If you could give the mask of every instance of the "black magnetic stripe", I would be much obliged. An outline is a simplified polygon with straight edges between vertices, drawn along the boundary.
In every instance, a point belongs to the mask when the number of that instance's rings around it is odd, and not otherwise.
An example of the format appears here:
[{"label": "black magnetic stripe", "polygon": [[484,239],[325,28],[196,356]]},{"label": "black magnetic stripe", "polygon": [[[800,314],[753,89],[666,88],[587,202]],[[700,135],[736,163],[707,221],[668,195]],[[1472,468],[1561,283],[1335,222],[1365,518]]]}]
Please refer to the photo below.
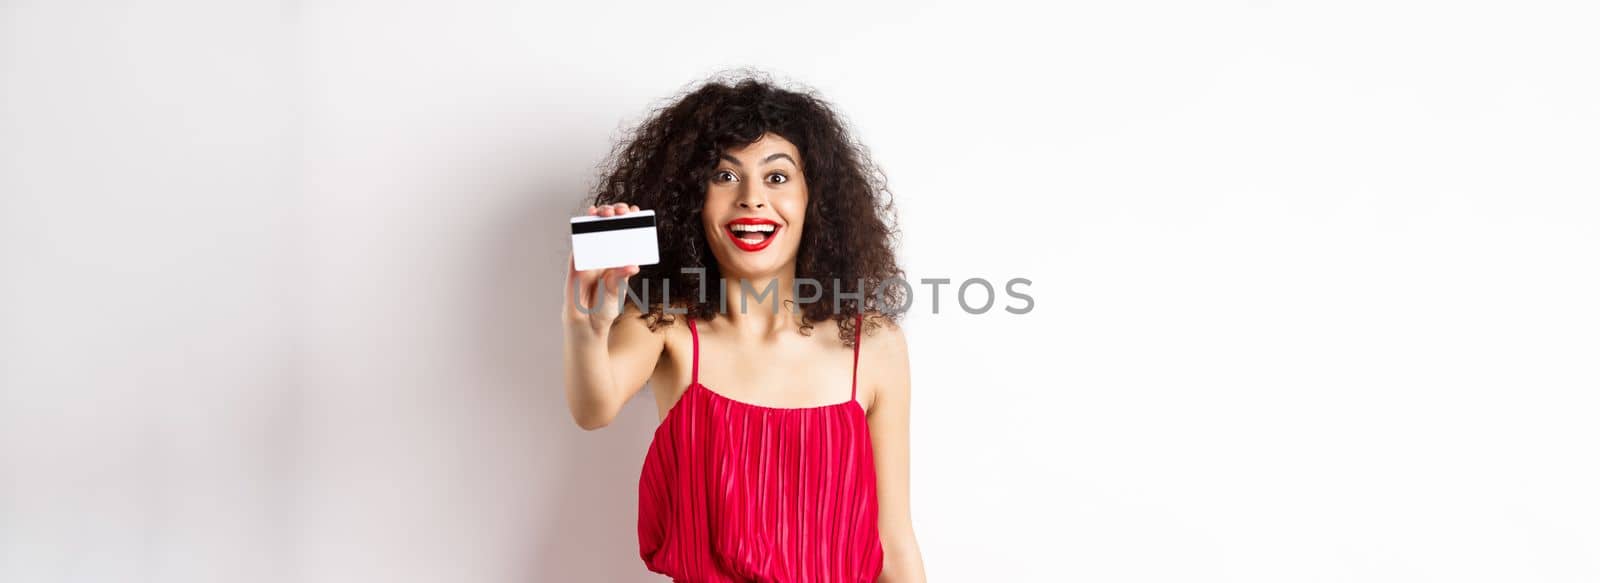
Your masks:
[{"label": "black magnetic stripe", "polygon": [[579,222],[571,223],[571,234],[580,234],[637,228],[651,227],[655,225],[654,215]]}]

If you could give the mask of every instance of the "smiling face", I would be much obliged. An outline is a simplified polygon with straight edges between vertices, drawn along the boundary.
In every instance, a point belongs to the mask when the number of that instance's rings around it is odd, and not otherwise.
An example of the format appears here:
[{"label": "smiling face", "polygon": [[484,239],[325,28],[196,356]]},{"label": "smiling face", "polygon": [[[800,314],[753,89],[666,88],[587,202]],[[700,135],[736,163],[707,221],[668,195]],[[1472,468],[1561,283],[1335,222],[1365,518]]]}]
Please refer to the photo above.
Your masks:
[{"label": "smiling face", "polygon": [[781,275],[787,270],[791,275],[795,264],[809,196],[798,150],[790,141],[769,132],[744,148],[723,152],[708,184],[702,218],[712,251],[725,277],[761,278]]}]

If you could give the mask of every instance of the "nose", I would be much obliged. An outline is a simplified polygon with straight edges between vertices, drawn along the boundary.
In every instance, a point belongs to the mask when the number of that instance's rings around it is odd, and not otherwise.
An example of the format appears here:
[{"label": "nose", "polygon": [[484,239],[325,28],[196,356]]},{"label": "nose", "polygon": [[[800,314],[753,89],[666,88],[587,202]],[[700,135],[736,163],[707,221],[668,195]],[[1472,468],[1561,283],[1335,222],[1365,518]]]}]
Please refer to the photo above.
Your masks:
[{"label": "nose", "polygon": [[754,186],[747,183],[741,189],[737,201],[738,207],[745,209],[759,209],[764,208],[767,204],[764,193]]}]

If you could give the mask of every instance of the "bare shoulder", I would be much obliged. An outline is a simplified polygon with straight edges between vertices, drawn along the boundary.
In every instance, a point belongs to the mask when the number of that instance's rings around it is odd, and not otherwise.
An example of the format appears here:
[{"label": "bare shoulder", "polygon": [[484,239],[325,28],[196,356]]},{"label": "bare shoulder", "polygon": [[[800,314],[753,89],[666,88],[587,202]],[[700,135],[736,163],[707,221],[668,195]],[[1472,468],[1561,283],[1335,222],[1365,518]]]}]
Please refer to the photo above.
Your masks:
[{"label": "bare shoulder", "polygon": [[652,347],[658,351],[664,349],[670,326],[658,326],[652,330],[650,325],[651,319],[632,302],[628,302],[611,326],[611,335],[614,342],[622,342],[630,345],[637,344]]},{"label": "bare shoulder", "polygon": [[909,395],[909,355],[907,338],[904,328],[883,314],[869,311],[863,315],[864,328],[862,332],[858,366],[863,379],[867,380],[872,395],[871,400],[875,407],[878,403],[888,401],[902,401]]},{"label": "bare shoulder", "polygon": [[861,345],[864,359],[869,350],[880,353],[887,352],[891,354],[904,355],[907,342],[904,329],[901,325],[885,315],[875,311],[868,311],[863,314],[863,324],[864,328],[861,332]]}]

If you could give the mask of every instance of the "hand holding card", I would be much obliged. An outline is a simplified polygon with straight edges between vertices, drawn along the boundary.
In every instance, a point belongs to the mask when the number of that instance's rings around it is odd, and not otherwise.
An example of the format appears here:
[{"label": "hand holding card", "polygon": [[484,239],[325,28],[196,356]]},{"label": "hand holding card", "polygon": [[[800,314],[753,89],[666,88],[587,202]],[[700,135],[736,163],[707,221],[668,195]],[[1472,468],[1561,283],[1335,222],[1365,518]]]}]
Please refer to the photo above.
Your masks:
[{"label": "hand holding card", "polygon": [[621,203],[588,208],[588,216],[571,218],[572,248],[564,295],[564,316],[569,325],[580,325],[597,334],[607,329],[620,314],[621,308],[617,300],[628,279],[640,271],[640,266],[659,262],[653,211],[640,211],[637,206]]},{"label": "hand holding card", "polygon": [[654,210],[637,210],[610,216],[591,215],[571,218],[572,247],[575,268],[582,271],[630,265],[650,265],[660,261]]}]

